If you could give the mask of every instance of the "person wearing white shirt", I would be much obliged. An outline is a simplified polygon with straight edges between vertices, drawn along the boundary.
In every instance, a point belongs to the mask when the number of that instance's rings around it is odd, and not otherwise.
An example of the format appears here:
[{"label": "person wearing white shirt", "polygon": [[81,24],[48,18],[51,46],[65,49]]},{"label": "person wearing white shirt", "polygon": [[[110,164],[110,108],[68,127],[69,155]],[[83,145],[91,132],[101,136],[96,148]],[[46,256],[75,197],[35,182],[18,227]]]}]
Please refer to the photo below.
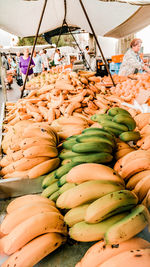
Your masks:
[{"label": "person wearing white shirt", "polygon": [[61,59],[60,50],[58,49],[56,49],[54,57],[54,63],[56,66],[61,64]]}]

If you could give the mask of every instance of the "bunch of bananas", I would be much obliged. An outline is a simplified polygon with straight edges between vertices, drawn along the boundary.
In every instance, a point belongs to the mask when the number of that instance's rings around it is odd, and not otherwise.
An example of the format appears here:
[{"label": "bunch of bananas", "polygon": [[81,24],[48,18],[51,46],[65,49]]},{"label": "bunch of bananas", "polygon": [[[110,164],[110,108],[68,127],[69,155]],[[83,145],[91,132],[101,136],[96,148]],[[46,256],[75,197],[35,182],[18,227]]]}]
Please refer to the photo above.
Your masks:
[{"label": "bunch of bananas", "polygon": [[113,134],[112,133],[108,133],[108,131],[98,128],[88,128],[83,130],[81,135],[79,135],[73,136],[67,139],[63,144],[63,148],[64,148],[59,155],[60,159],[63,160],[61,164],[63,165],[67,163],[67,162],[80,163],[88,163],[92,162],[99,163],[106,163],[111,162],[113,158],[112,153],[115,147],[115,138]]},{"label": "bunch of bananas", "polygon": [[150,207],[150,151],[141,150],[137,150],[132,152],[131,152],[123,157],[117,161],[114,167],[115,171],[127,182],[126,187],[134,192],[138,196],[140,204],[143,200],[143,204],[144,204],[148,207]]},{"label": "bunch of bananas", "polygon": [[57,134],[54,129],[45,122],[41,122],[35,123],[31,121],[20,121],[11,128],[7,132],[2,142],[2,149],[6,154],[0,161],[0,168],[1,166],[0,175],[4,178],[17,178],[15,177],[24,178],[30,178],[28,179],[36,178],[49,172],[55,169],[59,166],[60,160],[58,157],[58,153],[57,146],[59,142],[59,138]]},{"label": "bunch of bananas", "polygon": [[126,267],[126,263],[128,263],[128,267],[139,266],[149,267],[150,257],[150,242],[138,237],[134,238],[130,239],[118,245],[111,246],[107,245],[105,241],[103,240],[99,241],[89,248],[81,260],[77,263],[75,267],[98,267],[96,266],[105,267]]},{"label": "bunch of bananas", "polygon": [[[104,165],[93,163],[85,163],[74,167],[70,170],[66,176],[66,180],[68,183],[74,184],[74,187],[62,193],[58,198],[56,202],[56,206],[61,209],[69,209],[69,211],[65,214],[64,219],[70,228],[69,233],[70,237],[78,241],[85,242],[100,240],[104,237],[107,244],[117,244],[129,239],[145,228],[149,220],[149,213],[147,209],[144,205],[138,205],[137,207],[138,199],[135,193],[125,190],[123,179],[115,174],[114,170]],[[120,236],[120,230],[122,234]]]},{"label": "bunch of bananas", "polygon": [[76,135],[68,138],[63,144],[63,150],[60,152],[59,157],[62,161],[60,167],[46,176],[46,177],[43,181],[43,188],[47,188],[41,194],[46,197],[50,197],[52,200],[56,201],[58,197],[63,191],[75,186],[74,184],[66,184],[66,175],[74,166],[79,165],[83,163],[102,163],[104,164],[112,161],[113,158],[112,153],[115,148],[115,139],[114,135],[102,129],[96,128],[88,128],[84,129],[81,135]]},{"label": "bunch of bananas", "polygon": [[62,244],[66,241],[67,228],[64,222],[64,218],[56,207],[54,202],[41,196],[37,195],[24,195],[26,196],[19,197],[10,202],[7,208],[7,214],[2,223],[1,224],[1,233],[4,235],[2,239],[1,247],[1,251],[6,254],[10,256],[1,266],[5,267],[8,266],[33,266],[37,263],[43,258],[56,249]]},{"label": "bunch of bananas", "polygon": [[107,114],[96,114],[91,117],[92,120],[96,122],[99,122],[103,129],[114,134],[115,136],[120,138],[123,141],[127,142],[132,141],[136,141],[140,139],[140,134],[138,131],[134,131],[134,130],[136,127],[136,123],[134,119],[131,116],[129,112],[123,109],[118,107],[114,107],[114,108],[109,109]]}]

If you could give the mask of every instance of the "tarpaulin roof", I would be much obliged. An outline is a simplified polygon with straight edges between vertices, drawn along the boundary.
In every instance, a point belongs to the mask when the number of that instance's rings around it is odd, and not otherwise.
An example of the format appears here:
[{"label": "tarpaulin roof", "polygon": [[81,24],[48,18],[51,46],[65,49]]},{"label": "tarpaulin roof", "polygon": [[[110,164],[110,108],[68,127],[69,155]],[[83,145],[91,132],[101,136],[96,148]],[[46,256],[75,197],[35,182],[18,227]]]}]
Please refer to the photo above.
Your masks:
[{"label": "tarpaulin roof", "polygon": [[[122,3],[123,0],[119,0],[122,2],[110,2],[95,0],[83,0],[83,3],[87,11],[90,20],[97,35],[114,37],[118,38],[123,37],[129,34],[137,31],[141,29],[150,24],[150,5],[143,6],[137,5],[132,5],[128,3]],[[36,32],[40,17],[44,1],[44,0],[29,1],[19,0],[0,0],[0,28],[11,33],[21,37],[34,36]],[[64,18],[64,0],[48,0],[42,23],[40,29],[40,34],[53,30],[61,26]],[[67,11],[66,20],[69,26],[78,27],[88,32],[92,32],[91,31],[82,9],[79,0],[67,0]],[[136,4],[142,2],[149,3],[149,0],[141,1],[135,0]],[[127,2],[134,2],[134,0],[127,0]]]}]

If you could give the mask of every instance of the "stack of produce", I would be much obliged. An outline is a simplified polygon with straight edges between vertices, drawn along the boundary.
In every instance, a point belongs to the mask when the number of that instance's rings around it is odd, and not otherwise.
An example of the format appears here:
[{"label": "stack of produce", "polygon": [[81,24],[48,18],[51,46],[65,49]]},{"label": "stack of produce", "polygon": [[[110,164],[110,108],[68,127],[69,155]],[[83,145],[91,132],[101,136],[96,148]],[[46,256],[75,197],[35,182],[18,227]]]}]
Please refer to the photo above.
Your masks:
[{"label": "stack of produce", "polygon": [[75,267],[98,267],[96,266],[105,267],[126,267],[127,264],[128,266],[129,267],[138,266],[149,267],[150,257],[150,243],[147,241],[141,238],[136,237],[128,240],[118,245],[111,246],[106,244],[106,242],[102,240],[96,243],[88,249],[81,261],[77,263]]},{"label": "stack of produce", "polygon": [[[70,237],[78,241],[85,242],[100,240],[104,237],[108,244],[117,244],[129,239],[144,229],[149,220],[149,213],[144,205],[137,205],[138,199],[136,195],[132,192],[125,190],[123,179],[115,174],[114,170],[106,166],[94,163],[86,163],[73,167],[66,176],[67,182],[76,184],[73,188],[69,189],[61,194],[56,201],[56,206],[61,209],[69,209],[64,218],[65,222],[71,227],[69,231]],[[120,230],[122,233],[120,236]]]},{"label": "stack of produce", "polygon": [[85,117],[70,116],[68,117],[62,116],[56,120],[53,121],[51,125],[55,130],[61,139],[65,139],[73,135],[77,135],[81,133],[84,129],[89,127],[89,120]]},{"label": "stack of produce", "polygon": [[64,149],[63,149],[59,155],[60,159],[64,160],[65,161],[61,163],[62,165],[69,161],[70,162],[80,163],[87,162],[106,163],[111,162],[113,158],[112,154],[115,147],[115,140],[114,135],[110,133],[105,130],[98,128],[87,128],[82,131],[82,134],[73,136],[68,138],[66,141],[64,141],[62,145]]},{"label": "stack of produce", "polygon": [[148,74],[140,74],[134,76],[134,80],[132,79],[128,79],[125,81],[121,83],[117,84],[117,86],[115,87],[111,87],[110,91],[111,91],[112,94],[117,96],[121,98],[122,100],[126,102],[133,103],[134,100],[139,94],[141,90],[143,92],[147,90],[148,91],[150,87],[150,79]]},{"label": "stack of produce", "polygon": [[141,135],[141,139],[137,142],[137,146],[142,149],[145,150],[150,150],[150,113],[142,113],[135,116],[135,118],[136,124],[139,130]]},{"label": "stack of produce", "polygon": [[[117,106],[122,107],[122,100],[120,97],[114,96],[102,85],[100,77],[95,77],[93,72],[84,72],[79,74],[72,72],[68,74],[62,74],[47,76],[45,84],[39,89],[34,89],[28,96],[24,98],[19,100],[14,104],[7,102],[6,105],[6,117],[4,122],[6,126],[9,125],[13,125],[17,122],[21,120],[31,119],[37,122],[45,121],[50,124],[61,116],[70,116],[80,114],[85,116],[88,118],[92,115],[99,113],[104,113],[111,107]],[[130,108],[126,107],[131,113],[136,114],[137,112]],[[41,78],[38,77],[35,81]]]},{"label": "stack of produce", "polygon": [[12,127],[10,127],[4,138],[2,142],[2,150],[6,155],[1,159],[0,164],[1,168],[0,175],[4,178],[11,178],[15,177],[24,178],[36,178],[41,175],[43,175],[57,168],[60,162],[58,155],[57,147],[58,143],[58,136],[52,127],[51,127],[46,123],[34,123],[31,121],[21,121],[16,124]]},{"label": "stack of produce", "polygon": [[[112,75],[115,85],[116,84],[118,84],[123,83],[123,82],[128,80],[128,77],[126,76],[122,76],[116,74]],[[111,80],[110,76],[105,76],[102,78],[102,82],[106,85],[109,86],[113,86],[112,79]]]},{"label": "stack of produce", "polygon": [[136,127],[136,123],[134,119],[133,119],[128,111],[118,107],[114,107],[114,108],[109,109],[107,114],[96,114],[91,117],[92,120],[100,123],[101,127],[105,130],[112,133],[123,141],[127,142],[132,141],[136,141],[140,139],[140,134],[138,131],[134,131],[134,130]]},{"label": "stack of produce", "polygon": [[131,190],[138,196],[139,202],[143,202],[148,208],[150,205],[150,197],[149,199],[150,191],[150,151],[141,150],[137,150],[132,152],[131,152],[126,155],[117,161],[114,167],[114,169],[127,183],[126,187]]},{"label": "stack of produce", "polygon": [[27,195],[14,199],[7,207],[7,214],[2,223],[0,227],[1,233],[5,236],[1,238],[1,251],[5,254],[11,256],[0,266],[4,267],[13,266],[22,267],[33,266],[43,258],[56,249],[62,244],[66,241],[67,230],[66,226],[64,222],[64,218],[55,206],[54,202],[51,201],[41,196],[35,195]]}]

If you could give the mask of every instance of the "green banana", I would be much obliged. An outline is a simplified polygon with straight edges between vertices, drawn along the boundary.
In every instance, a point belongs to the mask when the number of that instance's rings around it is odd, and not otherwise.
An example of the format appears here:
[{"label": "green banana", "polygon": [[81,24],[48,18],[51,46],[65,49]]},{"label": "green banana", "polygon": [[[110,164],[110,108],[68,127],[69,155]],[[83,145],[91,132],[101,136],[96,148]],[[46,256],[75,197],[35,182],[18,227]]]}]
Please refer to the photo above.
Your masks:
[{"label": "green banana", "polygon": [[119,137],[122,141],[126,142],[133,141],[137,141],[141,138],[140,133],[141,132],[135,131],[127,131],[129,132],[124,132],[119,135]]},{"label": "green banana", "polygon": [[50,199],[56,202],[57,200],[60,195],[60,193],[58,189],[57,191],[52,194],[49,198]]},{"label": "green banana", "polygon": [[66,150],[71,150],[73,145],[77,143],[76,140],[76,138],[66,141],[62,144],[63,148],[68,149]]},{"label": "green banana", "polygon": [[65,174],[69,172],[69,170],[73,168],[75,166],[79,164],[76,162],[72,162],[70,163],[69,163],[65,165],[61,166],[55,170],[54,175],[56,179],[58,179],[65,175]]},{"label": "green banana", "polygon": [[73,152],[70,150],[63,149],[59,155],[59,158],[62,159],[67,159],[71,158],[75,156],[79,156],[80,154]]},{"label": "green banana", "polygon": [[54,183],[50,185],[45,189],[44,190],[41,195],[45,197],[49,197],[51,195],[59,189],[57,182],[54,182]]},{"label": "green banana", "polygon": [[101,122],[101,120],[106,119],[104,120],[112,121],[112,117],[107,114],[94,114],[91,118],[91,120],[98,122]]},{"label": "green banana", "polygon": [[66,183],[59,189],[59,193],[62,194],[68,190],[75,187],[77,185],[74,183]]},{"label": "green banana", "polygon": [[113,182],[111,181],[101,180],[99,181],[91,181],[85,182],[74,187],[63,193],[58,199],[56,204],[57,206],[58,207],[62,209],[70,209],[97,199],[109,193],[120,190],[124,189],[124,186],[119,183]]},{"label": "green banana", "polygon": [[138,199],[136,195],[130,191],[126,190],[122,190],[114,192],[113,192],[106,195],[96,200],[92,203],[89,206],[86,212],[86,214],[84,220],[89,223],[96,223],[105,220],[105,219],[110,217],[113,215],[129,210],[135,206],[138,202]]},{"label": "green banana", "polygon": [[104,127],[114,128],[120,130],[124,132],[124,131],[128,131],[128,127],[122,124],[117,123],[113,121],[111,121],[103,120],[99,123]]},{"label": "green banana", "polygon": [[[91,130],[89,131],[82,132],[82,135],[94,135],[101,136],[107,138],[111,140],[114,140],[114,136],[111,132],[110,134],[109,132],[104,130],[102,131],[95,130],[95,129],[96,128],[92,128],[94,129],[93,131],[91,127]],[[77,136],[77,137],[78,138],[80,135]],[[99,129],[98,127],[97,129]]]},{"label": "green banana", "polygon": [[72,135],[74,136],[67,137],[66,140],[72,140],[77,139],[75,138],[79,135]]},{"label": "green banana", "polygon": [[[72,151],[74,152],[81,153],[86,153],[99,152],[103,152],[112,153],[112,146],[110,144],[102,142],[94,142],[93,138],[92,140],[93,142],[81,143],[76,144],[72,147]],[[90,141],[92,139],[90,138],[89,138]],[[88,138],[86,139],[88,140]]]},{"label": "green banana", "polygon": [[104,235],[106,232],[111,226],[119,221],[128,215],[128,213],[126,212],[124,213],[118,214],[109,218],[106,220],[99,223],[93,224],[86,223],[85,221],[80,222],[75,224],[74,226],[69,229],[69,234],[71,238],[77,241],[84,242],[98,241],[104,238]]},{"label": "green banana", "polygon": [[72,162],[71,158],[67,158],[69,159],[63,159],[65,160],[61,161],[61,164],[62,166]]},{"label": "green banana", "polygon": [[50,172],[45,178],[42,183],[42,187],[45,188],[52,184],[52,183],[56,182],[57,179],[56,179],[54,175],[55,171],[55,170],[51,172]]},{"label": "green banana", "polygon": [[101,152],[99,153],[93,153],[85,155],[72,158],[72,162],[75,163],[81,164],[82,163],[104,163],[102,164],[109,162],[111,162],[113,158],[113,156],[112,155],[108,153]]},{"label": "green banana", "polygon": [[121,133],[123,133],[123,131],[121,131],[121,130],[109,127],[104,127],[104,129],[110,133],[114,134],[117,138]]},{"label": "green banana", "polygon": [[89,206],[89,204],[84,204],[86,205],[83,205],[73,208],[66,213],[64,217],[64,220],[69,227],[71,227],[75,224],[79,222],[83,221],[86,213],[86,211]]},{"label": "green banana", "polygon": [[[93,142],[97,144],[100,143],[104,144],[105,143],[109,144],[110,145],[114,148],[115,145],[114,138],[110,140],[111,139],[103,136],[95,135],[91,134],[91,135],[90,135],[83,134],[79,135],[76,139],[77,142],[82,143],[86,143],[86,147],[88,142]],[[73,148],[76,146],[75,144],[72,148],[72,150],[73,152]]]},{"label": "green banana", "polygon": [[132,117],[125,114],[117,114],[119,115],[115,115],[113,118],[113,120],[114,122],[123,124],[127,126],[129,130],[133,131],[136,127],[136,123],[134,119]]},{"label": "green banana", "polygon": [[66,175],[68,174],[63,175],[60,179],[58,179],[57,183],[58,187],[62,187],[67,181],[66,180]]},{"label": "green banana", "polygon": [[114,107],[108,110],[108,115],[113,116],[117,115],[118,114],[124,114],[130,116],[131,116],[129,112],[126,110],[118,107]]},{"label": "green banana", "polygon": [[147,226],[150,221],[150,217],[149,212],[145,206],[143,205],[138,205],[130,211],[129,215],[119,221],[111,226],[107,231],[105,234],[105,240],[107,244],[118,244],[127,240],[131,238],[140,232]]}]

